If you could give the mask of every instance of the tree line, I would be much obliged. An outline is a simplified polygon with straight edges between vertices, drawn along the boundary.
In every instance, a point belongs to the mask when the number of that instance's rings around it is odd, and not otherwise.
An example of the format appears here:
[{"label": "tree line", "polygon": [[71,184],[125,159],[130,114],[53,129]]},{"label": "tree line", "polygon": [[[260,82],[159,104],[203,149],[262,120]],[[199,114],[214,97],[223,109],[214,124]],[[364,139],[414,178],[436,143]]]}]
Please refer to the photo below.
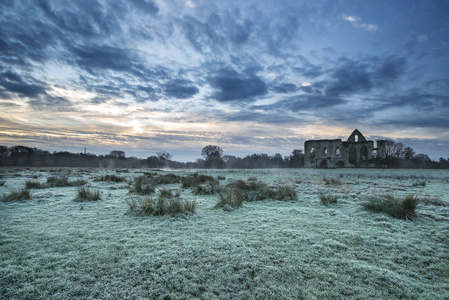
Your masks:
[{"label": "tree line", "polygon": [[[304,153],[302,149],[294,149],[290,155],[284,157],[279,153],[272,155],[255,153],[244,157],[238,157],[231,155],[224,155],[223,149],[216,145],[205,146],[201,151],[202,158],[198,158],[195,162],[179,162],[172,160],[172,155],[165,151],[161,151],[145,159],[134,157],[127,157],[124,151],[114,150],[105,155],[97,155],[89,153],[73,153],[65,151],[51,153],[45,150],[18,145],[9,147],[0,145],[0,166],[54,167],[83,167],[106,168],[169,168],[176,169],[189,168],[196,169],[209,168],[240,169],[263,168],[304,168]],[[433,161],[425,154],[418,154],[410,147],[406,147],[403,143],[386,140],[386,159],[374,158],[371,162],[375,167],[398,168],[434,168],[449,169],[449,159],[441,158],[437,161]]]}]

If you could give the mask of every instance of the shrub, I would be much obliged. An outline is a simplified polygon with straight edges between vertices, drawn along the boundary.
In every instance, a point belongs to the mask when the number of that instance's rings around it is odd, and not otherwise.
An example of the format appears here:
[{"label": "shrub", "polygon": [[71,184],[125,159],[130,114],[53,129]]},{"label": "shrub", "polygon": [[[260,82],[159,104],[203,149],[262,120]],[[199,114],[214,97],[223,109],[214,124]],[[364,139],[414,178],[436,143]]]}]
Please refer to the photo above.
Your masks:
[{"label": "shrub", "polygon": [[3,180],[0,180],[0,186],[4,186],[5,182],[7,181]]},{"label": "shrub", "polygon": [[182,201],[177,194],[173,195],[170,190],[170,196],[167,196],[166,192],[159,194],[158,199],[154,200],[152,197],[148,196],[140,200],[136,200],[132,199],[127,202],[129,208],[127,214],[138,216],[150,216],[148,215],[159,216],[166,215],[168,214],[173,216],[178,215],[188,215],[196,213],[196,201],[194,200],[191,201],[187,200]]},{"label": "shrub", "polygon": [[333,178],[329,179],[325,177],[323,177],[323,182],[327,185],[341,185],[343,184],[341,180]]},{"label": "shrub", "polygon": [[335,195],[328,194],[322,193],[319,194],[320,202],[321,204],[325,205],[336,204],[338,201],[338,197]]},{"label": "shrub", "polygon": [[174,192],[172,190],[165,188],[159,190],[159,197],[167,198],[171,198],[180,197],[180,191]]},{"label": "shrub", "polygon": [[155,190],[154,184],[152,180],[149,178],[145,176],[139,176],[134,179],[134,185],[135,186],[131,187],[130,191],[140,195],[148,195],[154,192]]},{"label": "shrub", "polygon": [[259,201],[268,199],[281,200],[297,200],[297,193],[295,189],[291,187],[285,186],[281,186],[276,188],[270,187],[266,184],[262,182],[258,181],[252,181],[246,182],[242,180],[237,180],[237,181],[228,185],[228,188],[241,190],[243,197],[244,201]]},{"label": "shrub", "polygon": [[365,209],[375,212],[380,212],[385,213],[393,217],[406,220],[414,218],[416,215],[415,211],[418,203],[418,198],[413,195],[409,195],[402,199],[398,199],[389,194],[379,197],[372,197],[367,200],[369,201],[363,204]]},{"label": "shrub", "polygon": [[26,187],[24,188],[29,189],[40,189],[41,187],[41,186],[40,182],[34,181],[26,181]]},{"label": "shrub", "polygon": [[122,182],[126,182],[126,179],[123,177],[115,175],[104,175],[99,178],[100,181],[116,182],[117,183]]},{"label": "shrub", "polygon": [[98,189],[94,189],[92,190],[88,188],[84,187],[78,187],[77,192],[77,197],[73,200],[77,202],[90,201],[96,201],[101,200],[100,192]]},{"label": "shrub", "polygon": [[192,192],[196,195],[210,195],[215,194],[220,192],[220,186],[218,181],[209,181],[205,183],[197,185],[194,191]]},{"label": "shrub", "polygon": [[287,186],[279,186],[281,187],[277,187],[276,194],[276,200],[286,201],[291,200],[296,200],[297,198],[297,193],[295,189],[291,187]]},{"label": "shrub", "polygon": [[51,176],[47,178],[47,185],[50,187],[63,187],[70,186],[69,182],[67,177],[63,176],[61,177],[55,176]]},{"label": "shrub", "polygon": [[172,184],[181,182],[181,177],[177,175],[173,174],[170,173],[170,174],[161,175],[157,177],[156,176],[153,180],[155,184]]},{"label": "shrub", "polygon": [[199,184],[203,184],[207,182],[219,182],[211,176],[205,175],[199,175],[198,173],[194,173],[194,174],[186,176],[181,178],[182,188],[189,188],[191,187],[196,188]]},{"label": "shrub", "polygon": [[83,179],[78,179],[74,181],[69,181],[67,177],[65,176],[60,176],[62,177],[56,176],[51,176],[47,178],[47,182],[46,186],[51,187],[60,187],[77,186],[81,186],[88,183],[87,182],[87,181]]},{"label": "shrub", "polygon": [[229,189],[229,188],[224,192],[219,194],[219,201],[216,203],[215,208],[223,208],[223,210],[228,211],[241,207],[243,203],[244,199],[243,195],[243,191],[239,189]]},{"label": "shrub", "polygon": [[22,189],[14,190],[13,190],[8,194],[2,196],[2,202],[20,201],[29,200],[31,199],[31,196],[29,190],[25,188]]},{"label": "shrub", "polygon": [[412,183],[413,187],[421,186],[425,187],[423,186],[426,186],[426,181],[424,180],[420,181],[418,181],[413,183],[413,185]]}]

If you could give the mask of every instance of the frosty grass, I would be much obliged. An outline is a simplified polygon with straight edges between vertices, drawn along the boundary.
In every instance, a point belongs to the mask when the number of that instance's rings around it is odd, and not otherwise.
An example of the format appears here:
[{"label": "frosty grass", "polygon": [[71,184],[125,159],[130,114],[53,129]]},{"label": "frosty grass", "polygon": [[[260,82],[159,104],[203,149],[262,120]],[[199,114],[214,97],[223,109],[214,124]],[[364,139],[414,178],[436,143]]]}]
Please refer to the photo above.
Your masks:
[{"label": "frosty grass", "polygon": [[[242,207],[229,212],[214,208],[219,195],[194,195],[191,188],[181,189],[181,183],[160,186],[180,191],[182,199],[197,200],[197,214],[182,217],[160,216],[138,217],[126,214],[130,197],[144,197],[129,193],[128,182],[111,182],[95,180],[102,176],[113,175],[124,177],[129,181],[149,170],[65,169],[33,168],[29,169],[1,168],[0,174],[5,183],[0,189],[0,196],[24,187],[26,181],[38,181],[44,184],[49,176],[66,176],[71,180],[87,179],[86,187],[100,190],[101,201],[75,202],[77,186],[30,189],[32,200],[0,202],[0,298],[7,299],[199,299],[397,299],[449,299],[449,174],[447,170],[310,169],[197,171],[201,174],[225,177],[220,186],[238,180],[256,179],[272,186],[285,185],[295,187],[299,199],[292,201],[267,200],[243,203]],[[368,197],[386,194],[402,197],[412,194],[420,198],[415,219],[406,221],[364,210],[362,204]],[[320,193],[336,195],[337,204],[322,205],[319,198]],[[160,174],[189,175],[194,171],[156,171]],[[325,184],[331,178],[338,179],[342,184]],[[427,181],[424,186],[415,182]]]}]

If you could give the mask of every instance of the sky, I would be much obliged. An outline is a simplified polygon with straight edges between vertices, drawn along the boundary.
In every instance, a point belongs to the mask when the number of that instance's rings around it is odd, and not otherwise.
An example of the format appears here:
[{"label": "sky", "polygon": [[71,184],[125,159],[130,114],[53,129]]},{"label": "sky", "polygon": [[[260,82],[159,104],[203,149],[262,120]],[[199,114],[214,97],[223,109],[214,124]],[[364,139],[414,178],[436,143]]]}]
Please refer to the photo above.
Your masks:
[{"label": "sky", "polygon": [[356,127],[369,139],[392,139],[436,159],[449,156],[449,0],[378,0],[374,1],[338,0],[291,1],[285,0],[244,1],[238,0],[207,1],[203,0],[1,0],[0,5],[0,145],[23,145],[51,151],[64,151],[106,154],[113,150],[125,151],[126,155],[144,158],[166,150],[178,161],[193,161],[201,156],[201,149],[207,145],[219,145],[227,155],[244,156],[257,153],[289,155],[293,149],[303,149],[305,139],[347,139]]}]

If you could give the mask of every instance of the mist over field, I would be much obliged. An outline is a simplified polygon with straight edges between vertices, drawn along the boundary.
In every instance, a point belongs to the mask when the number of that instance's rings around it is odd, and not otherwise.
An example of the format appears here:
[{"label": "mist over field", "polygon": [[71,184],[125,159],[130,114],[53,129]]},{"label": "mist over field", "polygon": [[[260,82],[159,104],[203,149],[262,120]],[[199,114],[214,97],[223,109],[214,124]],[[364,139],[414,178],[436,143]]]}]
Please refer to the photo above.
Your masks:
[{"label": "mist over field", "polygon": [[[247,170],[180,170],[53,168],[27,168],[5,167],[0,170],[0,297],[7,299],[125,299],[325,299],[334,298],[357,299],[447,299],[449,295],[449,204],[448,191],[449,173],[445,170],[356,169],[269,169]],[[391,210],[374,211],[367,204],[404,203],[405,199],[415,200],[404,214],[394,215]],[[192,204],[188,210],[182,210],[182,203]]]}]

